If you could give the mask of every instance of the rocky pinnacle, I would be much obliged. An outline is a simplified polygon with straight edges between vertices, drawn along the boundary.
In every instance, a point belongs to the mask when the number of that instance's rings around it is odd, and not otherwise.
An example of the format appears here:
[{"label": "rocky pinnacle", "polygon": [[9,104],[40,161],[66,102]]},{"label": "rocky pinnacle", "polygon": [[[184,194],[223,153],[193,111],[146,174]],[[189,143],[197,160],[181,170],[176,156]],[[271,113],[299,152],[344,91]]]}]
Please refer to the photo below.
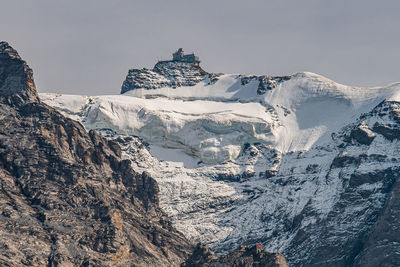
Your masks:
[{"label": "rocky pinnacle", "polygon": [[0,96],[9,103],[20,104],[26,102],[38,102],[39,100],[35,87],[33,76],[33,71],[11,46],[6,42],[0,42]]}]

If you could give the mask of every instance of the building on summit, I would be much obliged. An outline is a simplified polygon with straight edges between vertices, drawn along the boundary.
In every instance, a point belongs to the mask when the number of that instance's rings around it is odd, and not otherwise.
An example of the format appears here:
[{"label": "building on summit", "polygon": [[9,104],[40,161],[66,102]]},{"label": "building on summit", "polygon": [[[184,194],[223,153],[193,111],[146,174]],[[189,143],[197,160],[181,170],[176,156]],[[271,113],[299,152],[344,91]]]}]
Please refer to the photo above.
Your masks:
[{"label": "building on summit", "polygon": [[173,54],[173,59],[172,61],[184,62],[188,63],[192,63],[199,64],[200,62],[199,57],[194,54],[195,53],[187,54],[185,55],[183,50],[184,49],[180,48],[174,53]]}]

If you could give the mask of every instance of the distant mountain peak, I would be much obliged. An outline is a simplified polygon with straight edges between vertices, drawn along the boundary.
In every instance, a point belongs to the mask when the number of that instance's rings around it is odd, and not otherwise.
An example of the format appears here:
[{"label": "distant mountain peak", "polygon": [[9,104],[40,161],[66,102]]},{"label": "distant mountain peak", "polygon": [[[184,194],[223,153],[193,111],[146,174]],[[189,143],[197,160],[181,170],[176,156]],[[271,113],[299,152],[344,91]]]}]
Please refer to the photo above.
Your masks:
[{"label": "distant mountain peak", "polygon": [[0,42],[0,99],[9,103],[20,104],[28,102],[38,102],[39,100],[33,78],[33,71],[19,55],[16,50],[11,47],[7,42]]},{"label": "distant mountain peak", "polygon": [[16,58],[21,59],[16,50],[10,46],[8,42],[2,41],[0,43],[0,51],[1,59],[6,58],[4,57]]}]

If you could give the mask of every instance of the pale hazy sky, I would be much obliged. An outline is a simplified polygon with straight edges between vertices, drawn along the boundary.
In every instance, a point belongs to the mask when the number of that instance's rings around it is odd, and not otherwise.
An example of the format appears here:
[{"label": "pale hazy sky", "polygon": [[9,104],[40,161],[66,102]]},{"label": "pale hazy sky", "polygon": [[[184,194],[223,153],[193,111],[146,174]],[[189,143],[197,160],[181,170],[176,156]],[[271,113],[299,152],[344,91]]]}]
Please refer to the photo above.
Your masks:
[{"label": "pale hazy sky", "polygon": [[210,72],[283,75],[304,71],[316,72],[343,84],[366,86],[383,85],[400,80],[400,0],[258,0],[237,1],[233,0],[161,0],[155,1],[121,0],[10,0],[1,2],[0,17],[0,40],[8,41],[21,55],[33,69],[37,87],[40,92],[56,92],[93,95],[100,94],[118,94],[129,68],[152,68],[158,59],[168,59],[177,48],[183,47],[186,52],[194,51],[200,56],[202,68]]}]

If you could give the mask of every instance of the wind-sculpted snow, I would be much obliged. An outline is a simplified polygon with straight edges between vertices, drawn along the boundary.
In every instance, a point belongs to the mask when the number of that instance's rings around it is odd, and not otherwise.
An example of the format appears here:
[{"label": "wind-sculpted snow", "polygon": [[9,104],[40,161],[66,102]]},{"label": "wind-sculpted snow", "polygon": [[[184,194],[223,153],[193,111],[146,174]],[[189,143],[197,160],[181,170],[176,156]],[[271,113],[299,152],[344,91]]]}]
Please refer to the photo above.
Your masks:
[{"label": "wind-sculpted snow", "polygon": [[[135,89],[119,96],[98,96],[94,97],[41,94],[41,99],[71,117],[80,119],[87,129],[94,129],[121,144],[125,157],[131,158],[137,168],[147,170],[160,184],[160,204],[170,217],[176,227],[194,242],[199,240],[209,245],[219,253],[231,251],[239,244],[263,243],[266,251],[281,251],[293,266],[345,266],[361,264],[365,257],[363,246],[383,210],[396,180],[400,162],[399,149],[400,123],[398,96],[400,85],[375,88],[360,88],[341,85],[313,73],[299,73],[282,80],[260,95],[258,78],[243,79],[241,75],[221,75],[213,84],[205,80],[190,86]],[[399,255],[392,252],[388,257]]]}]

